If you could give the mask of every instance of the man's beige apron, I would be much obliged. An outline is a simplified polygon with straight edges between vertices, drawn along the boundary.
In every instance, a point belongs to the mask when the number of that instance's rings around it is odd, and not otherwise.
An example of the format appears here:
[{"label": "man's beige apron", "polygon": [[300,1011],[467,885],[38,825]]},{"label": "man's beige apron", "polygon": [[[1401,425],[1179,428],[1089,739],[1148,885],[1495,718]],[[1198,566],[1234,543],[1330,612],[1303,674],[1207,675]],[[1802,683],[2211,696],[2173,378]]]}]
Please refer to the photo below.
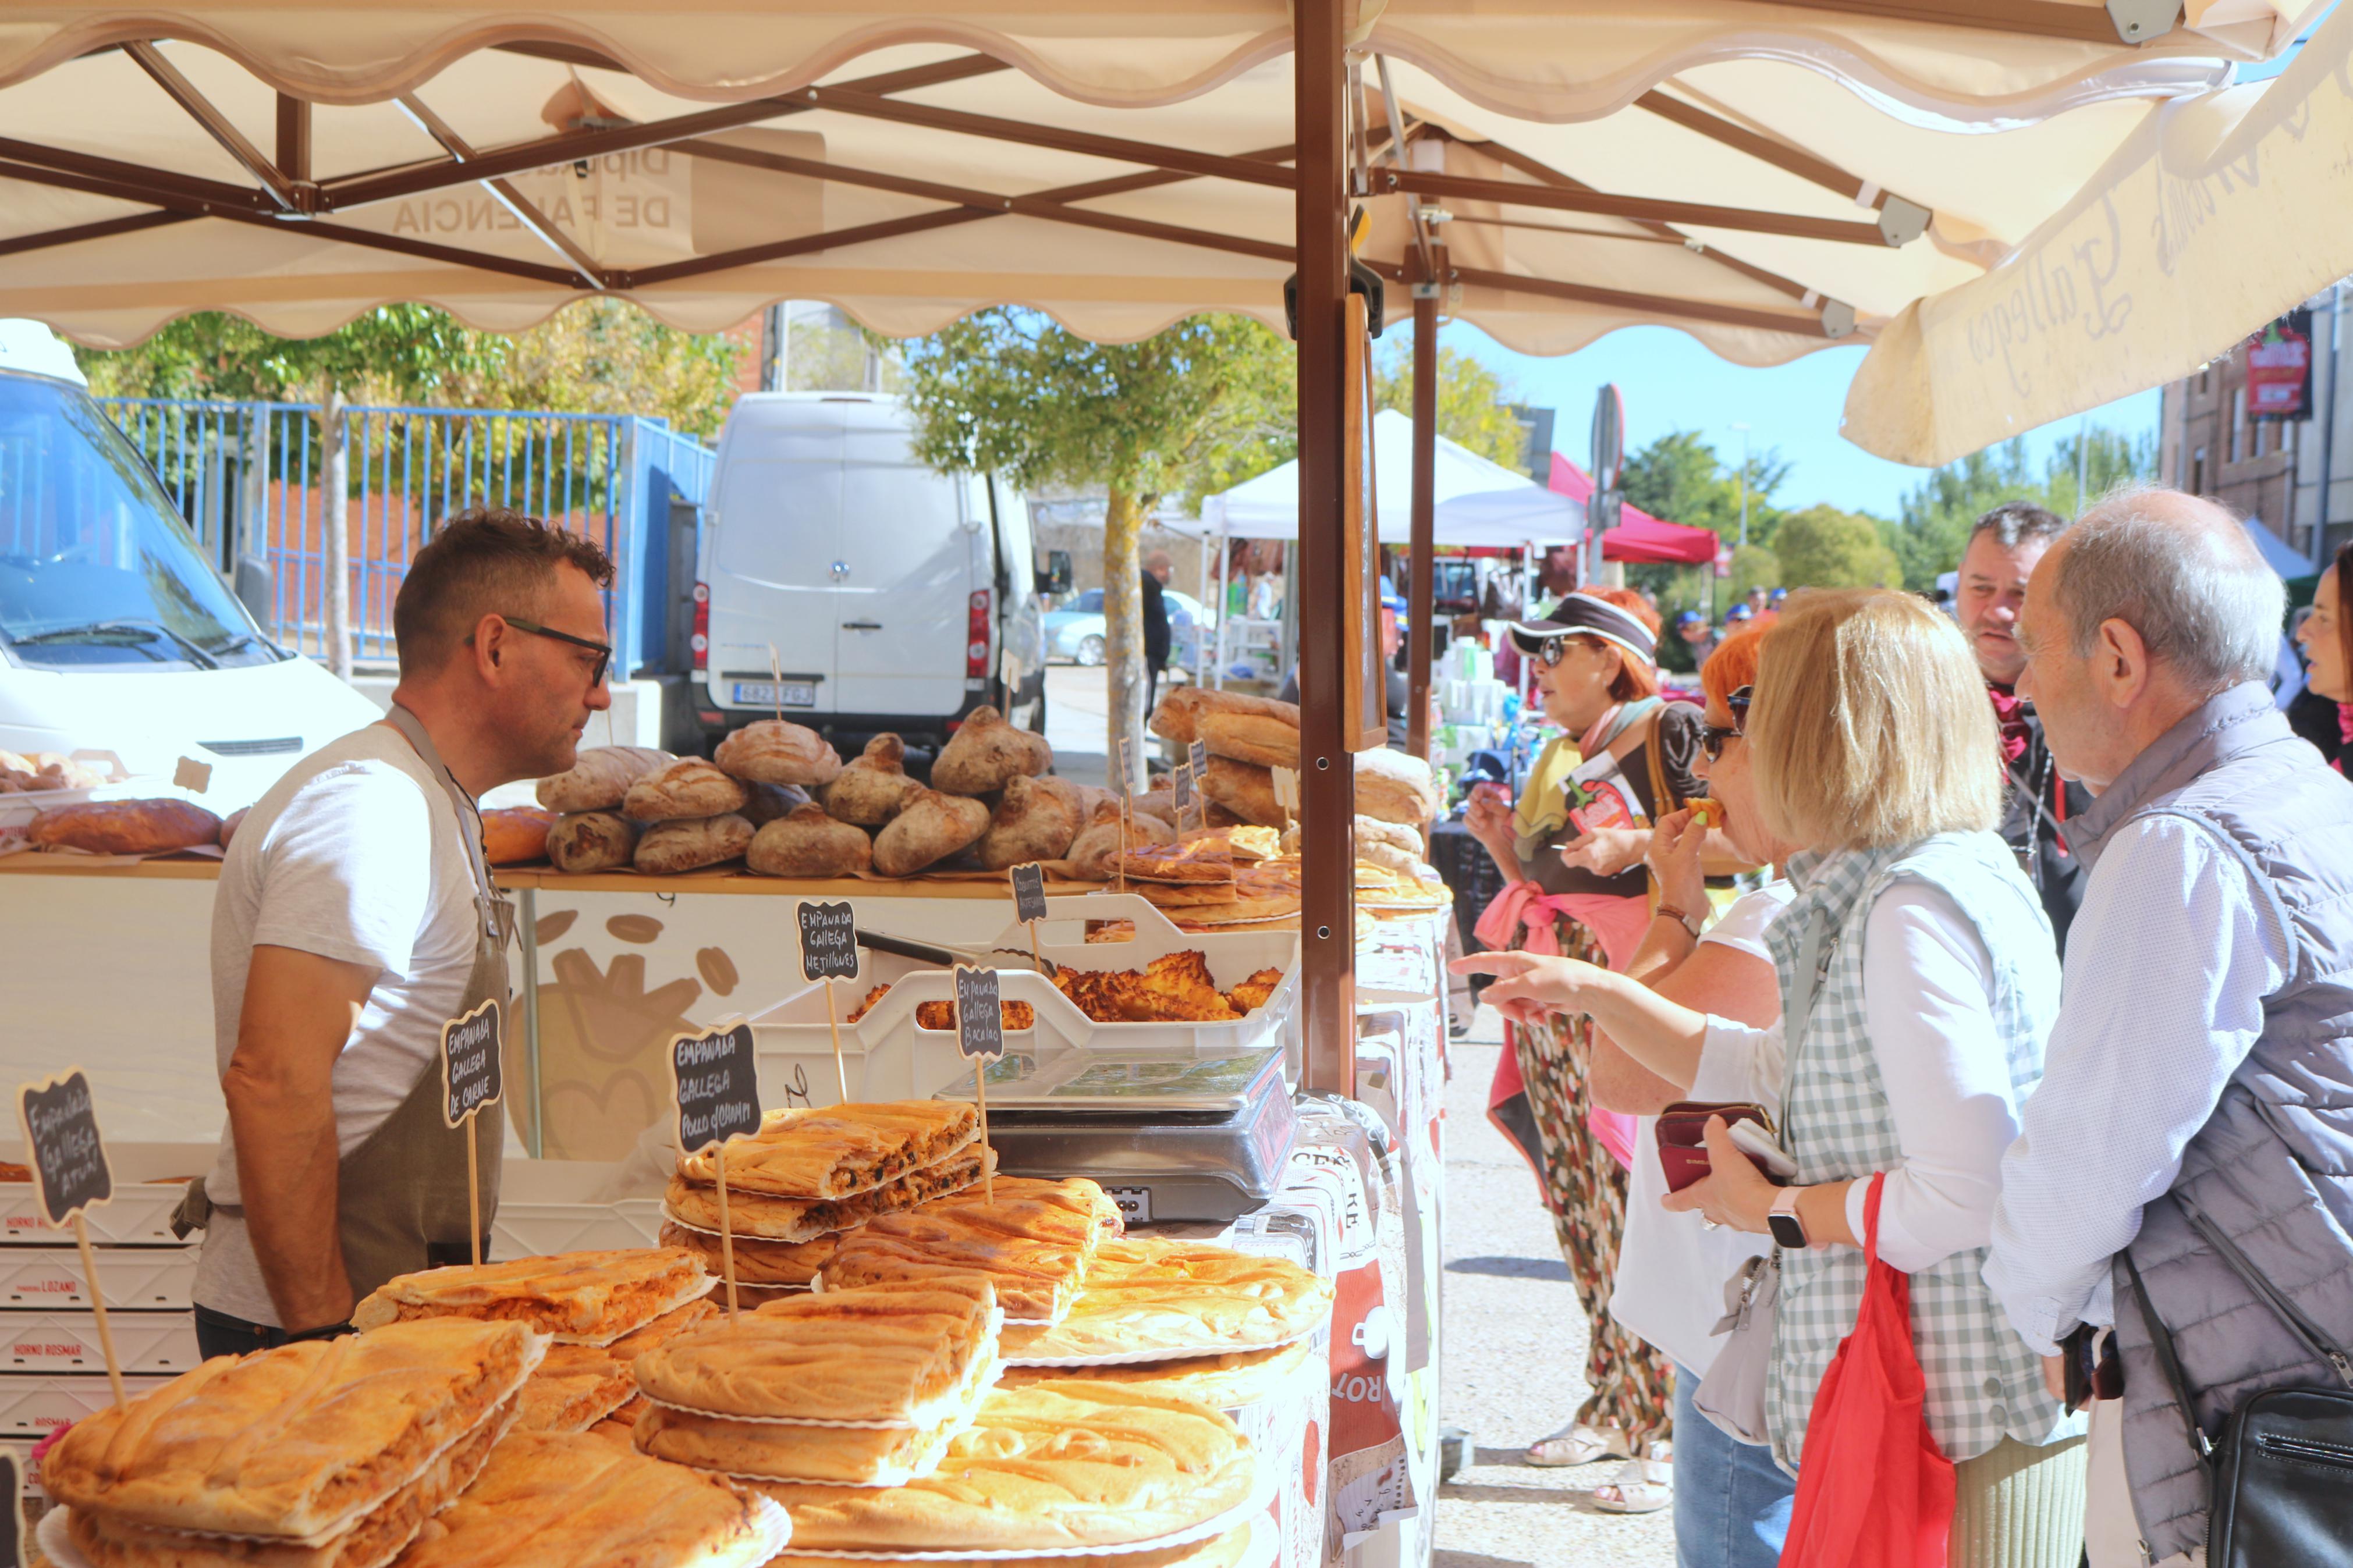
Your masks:
[{"label": "man's beige apron", "polygon": [[[341,1248],[355,1301],[399,1274],[470,1261],[470,1203],[464,1128],[445,1127],[441,1066],[437,1056],[392,1114],[339,1162],[338,1216]],[[387,717],[439,780],[456,812],[475,883],[480,916],[474,960],[455,1018],[495,997],[501,1004],[503,1029],[513,1016],[506,952],[515,917],[512,903],[495,890],[484,857],[480,817],[475,803],[457,784],[416,716],[396,703]],[[495,1107],[473,1119],[480,1177],[484,1257],[489,1257],[488,1233],[497,1206],[503,1145],[504,1115]],[[199,1177],[174,1218],[201,1229],[212,1209]]]}]

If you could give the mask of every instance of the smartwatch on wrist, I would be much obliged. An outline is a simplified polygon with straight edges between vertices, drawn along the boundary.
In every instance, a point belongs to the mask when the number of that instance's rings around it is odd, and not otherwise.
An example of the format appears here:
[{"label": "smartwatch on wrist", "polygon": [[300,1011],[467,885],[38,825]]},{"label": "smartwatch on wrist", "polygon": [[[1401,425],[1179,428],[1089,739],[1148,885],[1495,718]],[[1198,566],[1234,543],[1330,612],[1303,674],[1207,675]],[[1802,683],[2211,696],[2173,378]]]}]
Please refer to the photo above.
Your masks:
[{"label": "smartwatch on wrist", "polygon": [[1797,1209],[1798,1199],[1804,1188],[1789,1185],[1779,1190],[1767,1215],[1767,1227],[1774,1240],[1785,1249],[1801,1250],[1810,1247],[1810,1239],[1803,1221]]}]

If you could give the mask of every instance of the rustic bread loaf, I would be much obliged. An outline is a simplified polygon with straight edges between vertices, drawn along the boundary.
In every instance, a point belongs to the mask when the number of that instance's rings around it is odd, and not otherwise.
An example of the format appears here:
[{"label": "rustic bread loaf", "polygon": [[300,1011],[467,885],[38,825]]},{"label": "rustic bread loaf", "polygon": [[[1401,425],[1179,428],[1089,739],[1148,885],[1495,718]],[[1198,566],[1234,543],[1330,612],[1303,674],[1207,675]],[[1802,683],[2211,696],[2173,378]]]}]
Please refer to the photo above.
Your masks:
[{"label": "rustic bread loaf", "polygon": [[1280,827],[1285,816],[1276,801],[1270,767],[1213,755],[1198,786],[1209,800],[1227,808],[1250,825]]},{"label": "rustic bread loaf", "polygon": [[1265,714],[1204,710],[1197,716],[1197,734],[1210,754],[1266,766],[1299,767],[1300,732],[1296,725]]},{"label": "rustic bread loaf", "polygon": [[1297,730],[1301,717],[1296,704],[1250,695],[1187,685],[1171,688],[1162,699],[1150,720],[1150,728],[1155,734],[1185,744],[1200,738],[1197,729],[1198,714],[1208,711],[1255,714],[1277,720]]},{"label": "rustic bread loaf", "polygon": [[481,813],[485,858],[491,867],[535,862],[545,858],[548,837],[555,818],[554,814],[542,808],[498,808]]},{"label": "rustic bread loaf", "polygon": [[1000,871],[1021,863],[1060,858],[1068,850],[1082,826],[1081,801],[1078,788],[1062,780],[1050,777],[1018,777],[1008,782],[988,828],[976,847],[975,856],[985,868]]},{"label": "rustic bread loaf", "polygon": [[745,785],[711,763],[698,758],[681,759],[640,778],[629,786],[622,801],[622,814],[638,822],[657,822],[706,818],[739,811],[749,800]]},{"label": "rustic bread loaf", "polygon": [[674,874],[730,861],[745,854],[756,833],[746,818],[732,813],[701,819],[659,822],[647,828],[636,846],[632,862],[639,871],[650,874]]},{"label": "rustic bread loaf", "polygon": [[547,856],[558,870],[573,873],[598,872],[631,865],[641,826],[614,811],[597,811],[561,816],[549,830],[546,846]]},{"label": "rustic bread loaf", "polygon": [[217,843],[222,821],[215,813],[173,798],[72,805],[47,810],[35,818],[27,831],[27,840],[38,848],[64,847],[107,855],[151,855]]},{"label": "rustic bread loaf", "polygon": [[839,822],[878,828],[896,816],[912,792],[923,787],[903,771],[904,743],[899,735],[885,732],[871,738],[860,757],[851,761],[822,793],[824,808]]},{"label": "rustic bread loaf", "polygon": [[538,781],[537,795],[540,805],[558,813],[597,811],[618,807],[634,782],[678,760],[669,752],[645,748],[609,746],[581,749],[572,770]]},{"label": "rustic bread loaf", "polygon": [[747,857],[750,870],[762,875],[798,878],[850,877],[870,868],[873,847],[865,829],[834,819],[821,807],[810,802],[760,827],[749,847]]},{"label": "rustic bread loaf", "polygon": [[982,706],[973,710],[941,752],[933,767],[932,784],[936,791],[961,795],[976,795],[1002,789],[1012,778],[1044,773],[1052,764],[1052,750],[1042,735],[1011,726],[993,707]]},{"label": "rustic bread loaf", "polygon": [[871,868],[885,876],[910,876],[967,847],[982,837],[992,820],[989,806],[979,800],[934,790],[919,790],[875,838]]},{"label": "rustic bread loaf", "polygon": [[765,720],[753,722],[727,735],[715,749],[713,760],[723,772],[741,780],[812,787],[829,784],[841,770],[841,761],[830,743],[815,731],[784,720]]}]

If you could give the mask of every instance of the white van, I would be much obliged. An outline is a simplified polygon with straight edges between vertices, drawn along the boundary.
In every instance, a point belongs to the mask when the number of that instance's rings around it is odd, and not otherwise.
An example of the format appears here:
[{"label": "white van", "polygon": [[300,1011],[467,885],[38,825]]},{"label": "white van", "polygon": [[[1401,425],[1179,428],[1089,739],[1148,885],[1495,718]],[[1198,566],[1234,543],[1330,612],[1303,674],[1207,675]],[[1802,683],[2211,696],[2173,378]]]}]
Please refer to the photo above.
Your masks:
[{"label": "white van", "polygon": [[1037,567],[1026,500],[1011,484],[982,475],[937,473],[910,453],[910,420],[895,398],[870,394],[785,393],[746,395],[733,407],[722,436],[701,540],[695,595],[693,707],[707,739],[777,712],[820,731],[850,753],[875,731],[896,731],[913,745],[939,744],[976,706],[993,705],[1019,726],[1044,731],[1044,650],[1038,595],[1055,586]]},{"label": "white van", "polygon": [[165,794],[183,757],[211,770],[200,803],[223,814],[251,803],[303,753],[379,718],[376,707],[315,663],[272,644],[213,569],[144,460],[85,393],[69,354],[45,331],[13,321],[0,336],[0,747],[16,752],[113,752],[136,782],[112,794]]}]

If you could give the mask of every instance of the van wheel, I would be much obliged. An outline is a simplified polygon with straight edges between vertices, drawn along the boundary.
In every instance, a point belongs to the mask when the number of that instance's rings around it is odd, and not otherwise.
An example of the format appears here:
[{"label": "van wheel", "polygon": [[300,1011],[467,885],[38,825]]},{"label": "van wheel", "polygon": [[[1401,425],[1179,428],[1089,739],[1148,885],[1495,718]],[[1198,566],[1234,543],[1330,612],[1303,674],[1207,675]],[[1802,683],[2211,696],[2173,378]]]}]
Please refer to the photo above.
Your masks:
[{"label": "van wheel", "polygon": [[1099,667],[1103,664],[1105,654],[1105,640],[1101,635],[1090,635],[1082,639],[1075,652],[1076,662],[1082,667]]}]

